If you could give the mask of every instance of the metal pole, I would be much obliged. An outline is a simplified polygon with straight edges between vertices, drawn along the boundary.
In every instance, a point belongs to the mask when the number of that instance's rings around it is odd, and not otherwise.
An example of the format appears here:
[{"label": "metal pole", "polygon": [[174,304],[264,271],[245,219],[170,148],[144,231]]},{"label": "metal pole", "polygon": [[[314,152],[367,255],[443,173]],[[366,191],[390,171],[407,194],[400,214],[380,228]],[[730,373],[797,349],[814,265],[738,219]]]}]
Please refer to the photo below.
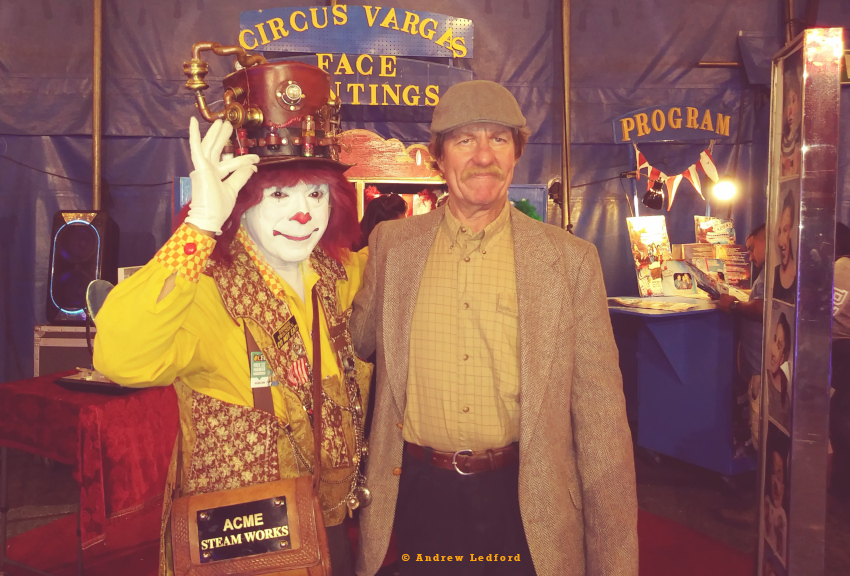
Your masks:
[{"label": "metal pole", "polygon": [[5,575],[6,555],[7,526],[8,512],[9,512],[7,486],[7,447],[3,445],[0,449],[0,576]]},{"label": "metal pole", "polygon": [[570,209],[571,183],[570,178],[570,0],[561,0],[562,24],[563,72],[563,114],[562,137],[562,169],[561,173],[562,185],[562,228],[572,232]]},{"label": "metal pole", "polygon": [[785,44],[787,45],[796,35],[793,22],[794,18],[794,0],[786,0],[785,5]]},{"label": "metal pole", "polygon": [[93,58],[92,105],[92,210],[100,210],[102,205],[101,192],[101,179],[102,103],[102,0],[93,0]]}]

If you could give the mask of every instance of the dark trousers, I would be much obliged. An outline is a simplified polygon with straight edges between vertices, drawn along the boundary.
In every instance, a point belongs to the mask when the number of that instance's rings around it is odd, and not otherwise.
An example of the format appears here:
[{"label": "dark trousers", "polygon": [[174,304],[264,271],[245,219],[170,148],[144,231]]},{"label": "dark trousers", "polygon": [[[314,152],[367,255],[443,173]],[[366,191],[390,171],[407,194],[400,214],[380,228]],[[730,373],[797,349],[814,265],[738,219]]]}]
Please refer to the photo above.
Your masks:
[{"label": "dark trousers", "polygon": [[395,520],[395,527],[399,557],[399,573],[403,576],[459,575],[466,576],[535,576],[534,570],[521,519],[518,498],[518,466],[510,466],[493,471],[464,476],[454,471],[434,467],[404,452]]},{"label": "dark trousers", "polygon": [[354,576],[354,572],[351,543],[348,537],[346,525],[344,523],[337,526],[326,528],[332,572],[332,576]]},{"label": "dark trousers", "polygon": [[832,386],[835,391],[830,402],[830,414],[829,419],[830,435],[833,448],[833,473],[831,483],[831,491],[843,499],[850,500],[850,340],[834,340],[832,347]]}]

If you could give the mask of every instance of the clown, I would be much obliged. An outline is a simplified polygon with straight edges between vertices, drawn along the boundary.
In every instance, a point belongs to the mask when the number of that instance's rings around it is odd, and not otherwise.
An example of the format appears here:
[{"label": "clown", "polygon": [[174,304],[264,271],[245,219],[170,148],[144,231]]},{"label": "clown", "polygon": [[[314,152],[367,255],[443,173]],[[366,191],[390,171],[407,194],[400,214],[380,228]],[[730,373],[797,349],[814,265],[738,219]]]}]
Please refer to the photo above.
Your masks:
[{"label": "clown", "polygon": [[[333,574],[352,574],[350,546],[341,523],[347,510],[368,502],[358,467],[365,450],[362,431],[371,367],[354,357],[348,327],[349,308],[361,281],[361,258],[349,250],[359,237],[355,189],[342,174],[347,166],[329,157],[281,155],[263,157],[248,153],[221,161],[223,149],[231,142],[232,124],[216,120],[202,140],[197,120],[190,121],[192,200],[185,220],[147,265],[112,291],[97,316],[94,367],[123,386],[137,387],[174,385],[180,409],[180,435],[167,486],[164,521],[167,528],[172,490],[184,497],[310,474],[314,457],[312,414],[315,406],[311,379],[314,342],[321,347],[322,403],[322,474],[319,495],[328,536]],[[171,571],[167,535],[163,539],[160,573]],[[318,335],[312,332],[314,310],[318,310]],[[250,351],[261,351],[264,359],[257,361]]]}]

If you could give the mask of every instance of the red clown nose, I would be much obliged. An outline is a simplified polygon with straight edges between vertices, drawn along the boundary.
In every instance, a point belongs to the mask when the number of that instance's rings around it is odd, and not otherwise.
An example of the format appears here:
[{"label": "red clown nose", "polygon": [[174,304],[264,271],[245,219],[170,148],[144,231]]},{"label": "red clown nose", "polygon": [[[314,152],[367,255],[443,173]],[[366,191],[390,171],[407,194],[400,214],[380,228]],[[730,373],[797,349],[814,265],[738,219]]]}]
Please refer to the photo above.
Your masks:
[{"label": "red clown nose", "polygon": [[309,213],[299,212],[294,215],[290,220],[294,220],[303,225],[310,221],[312,218]]}]

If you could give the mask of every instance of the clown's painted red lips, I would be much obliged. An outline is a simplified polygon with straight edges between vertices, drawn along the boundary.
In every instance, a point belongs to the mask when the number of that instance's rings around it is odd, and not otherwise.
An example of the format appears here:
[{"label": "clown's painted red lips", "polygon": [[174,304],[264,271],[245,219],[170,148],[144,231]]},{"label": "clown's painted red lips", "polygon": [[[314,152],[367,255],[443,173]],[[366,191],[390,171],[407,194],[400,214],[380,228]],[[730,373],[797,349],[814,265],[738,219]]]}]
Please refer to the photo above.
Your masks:
[{"label": "clown's painted red lips", "polygon": [[317,233],[319,228],[315,229],[309,234],[305,236],[293,236],[282,233],[276,230],[273,231],[273,236],[282,236],[289,240],[296,241],[303,241],[308,240],[316,231]]}]

